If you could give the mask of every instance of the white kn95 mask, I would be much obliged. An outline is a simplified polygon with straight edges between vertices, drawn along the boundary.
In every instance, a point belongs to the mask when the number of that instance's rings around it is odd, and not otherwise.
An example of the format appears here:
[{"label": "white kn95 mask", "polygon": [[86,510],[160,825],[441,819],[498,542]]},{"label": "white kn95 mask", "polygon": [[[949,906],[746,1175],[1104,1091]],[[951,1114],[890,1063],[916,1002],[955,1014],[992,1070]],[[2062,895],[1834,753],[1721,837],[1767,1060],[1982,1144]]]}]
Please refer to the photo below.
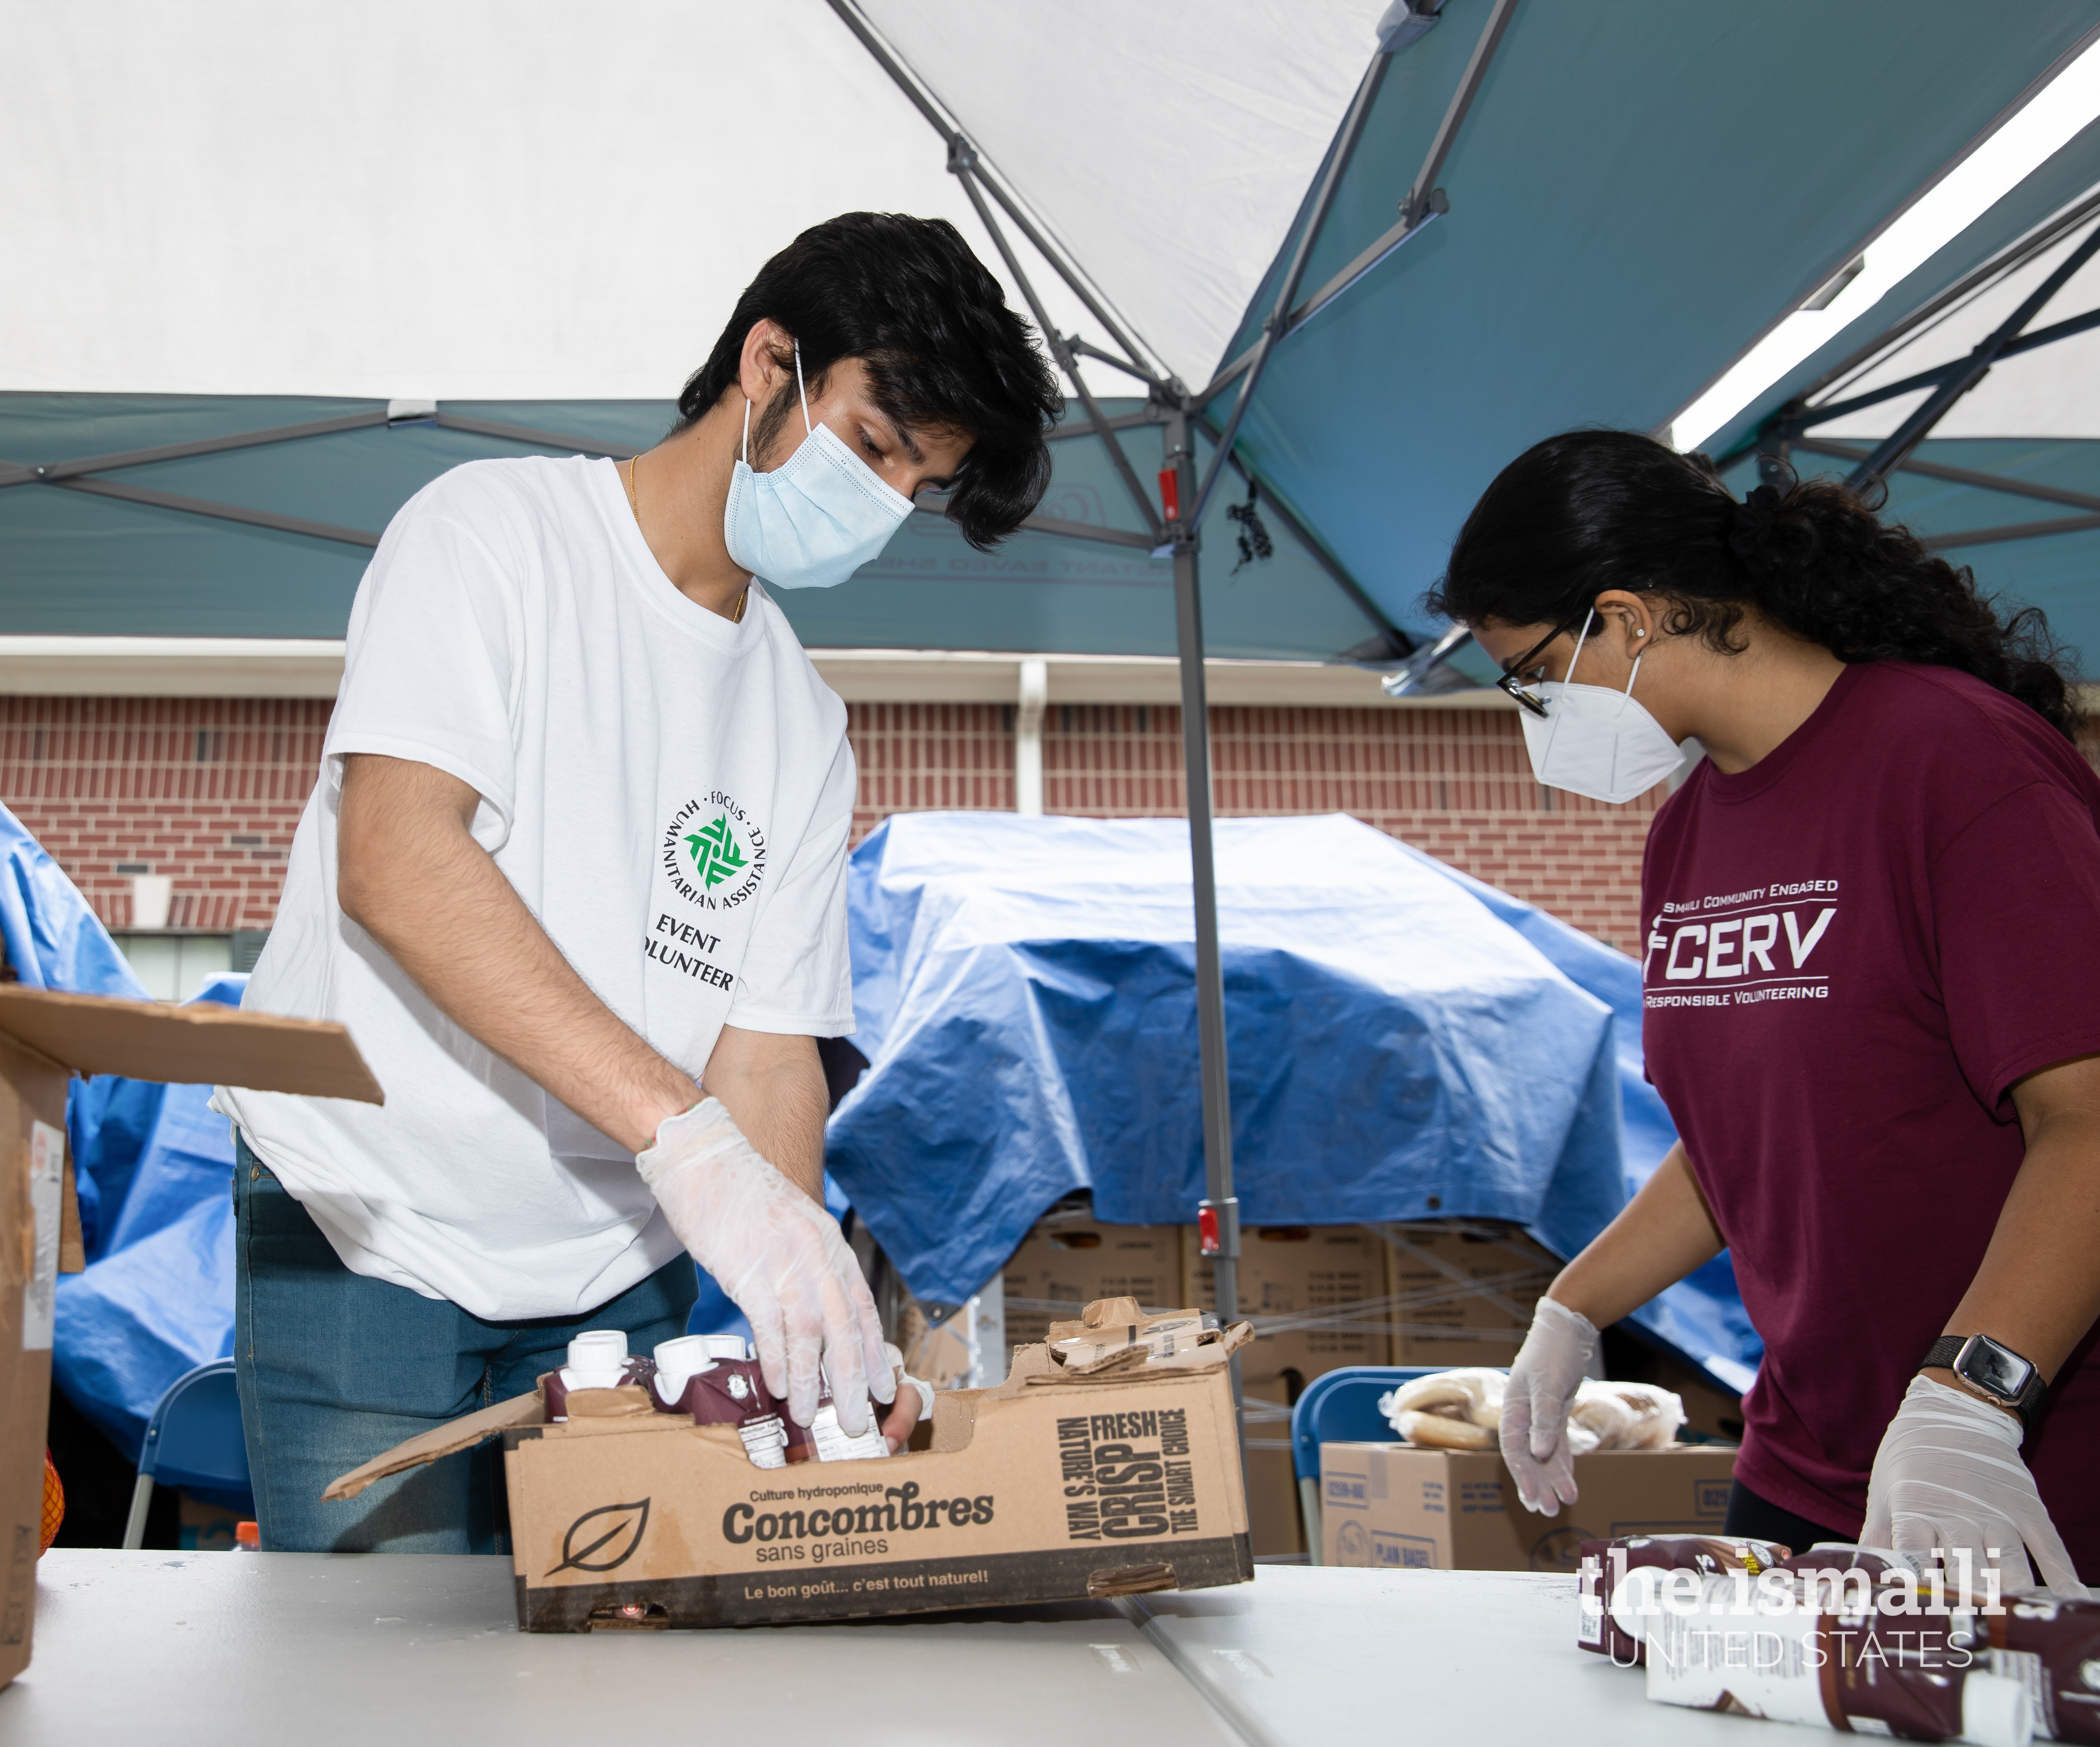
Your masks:
[{"label": "white kn95 mask", "polygon": [[1545,682],[1537,688],[1547,708],[1543,718],[1525,710],[1520,717],[1534,776],[1543,784],[1613,805],[1632,801],[1672,774],[1684,760],[1683,751],[1632,694],[1643,655],[1636,657],[1625,691],[1573,682],[1573,676],[1595,613],[1587,615],[1564,682]]}]

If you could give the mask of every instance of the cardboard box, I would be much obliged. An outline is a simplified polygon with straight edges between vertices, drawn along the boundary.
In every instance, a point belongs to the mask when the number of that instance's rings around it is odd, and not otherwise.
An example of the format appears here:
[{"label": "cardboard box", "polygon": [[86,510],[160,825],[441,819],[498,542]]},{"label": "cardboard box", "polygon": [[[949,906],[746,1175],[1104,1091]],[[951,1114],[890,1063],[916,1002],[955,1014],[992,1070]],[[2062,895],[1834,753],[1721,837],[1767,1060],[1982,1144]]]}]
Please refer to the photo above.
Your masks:
[{"label": "cardboard box", "polygon": [[1392,1364],[1438,1368],[1508,1365],[1529,1326],[1535,1303],[1561,1267],[1560,1261],[1518,1228],[1494,1222],[1414,1222],[1383,1227],[1387,1253],[1387,1286],[1392,1322]]},{"label": "cardboard box", "polygon": [[1162,1360],[1127,1346],[1085,1374],[1061,1365],[1044,1345],[1021,1348],[1008,1381],[996,1389],[938,1394],[929,1448],[875,1460],[756,1468],[731,1429],[655,1412],[640,1388],[571,1392],[567,1423],[548,1424],[539,1392],[503,1402],[408,1441],[330,1485],[326,1498],[352,1498],[371,1481],[502,1436],[521,1630],[705,1626],[846,1618],[1207,1587],[1246,1581],[1253,1575],[1224,1343]]},{"label": "cardboard box", "polygon": [[260,1089],[382,1101],[379,1089],[342,1026],[237,1012],[216,1005],[179,1008],[46,991],[18,985],[0,985],[0,1529],[7,1533],[5,1580],[0,1580],[0,1686],[20,1674],[30,1661],[57,1273],[84,1266],[64,1140],[68,1074],[112,1073],[148,1080],[230,1084]]},{"label": "cardboard box", "polygon": [[[1261,1226],[1243,1229],[1238,1281],[1239,1313],[1252,1320],[1258,1332],[1253,1346],[1242,1353],[1242,1378],[1249,1392],[1287,1402],[1312,1379],[1341,1366],[1389,1364],[1385,1242],[1375,1229],[1361,1226]],[[1215,1304],[1211,1262],[1202,1255],[1193,1228],[1179,1228],[1184,1233],[1182,1300],[1211,1311]]]},{"label": "cardboard box", "polygon": [[1579,1502],[1551,1518],[1524,1510],[1498,1452],[1436,1450],[1393,1443],[1344,1442],[1322,1445],[1321,1486],[1323,1564],[1408,1568],[1577,1572],[1579,1545],[1585,1540],[1637,1533],[1718,1533],[1725,1519],[1735,1449],[1716,1445],[1682,1445],[1662,1451],[1600,1453],[1573,1458]]},{"label": "cardboard box", "polygon": [[1096,1221],[1088,1207],[1054,1210],[1039,1221],[1002,1269],[1008,1343],[1014,1347],[1042,1343],[1052,1321],[1076,1317],[1088,1304],[1127,1296],[1154,1310],[1194,1303],[1182,1290],[1182,1226],[1118,1225]]}]

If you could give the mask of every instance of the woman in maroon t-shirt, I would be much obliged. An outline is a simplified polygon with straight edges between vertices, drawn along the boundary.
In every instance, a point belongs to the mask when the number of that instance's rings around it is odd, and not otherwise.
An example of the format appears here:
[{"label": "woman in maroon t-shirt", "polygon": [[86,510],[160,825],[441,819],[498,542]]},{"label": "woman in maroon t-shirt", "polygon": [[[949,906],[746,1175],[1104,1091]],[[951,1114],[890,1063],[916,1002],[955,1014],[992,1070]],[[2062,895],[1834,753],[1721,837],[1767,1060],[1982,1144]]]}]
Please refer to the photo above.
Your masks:
[{"label": "woman in maroon t-shirt", "polygon": [[1762,487],[1739,504],[1705,461],[1632,433],[1587,430],[1542,443],[1504,470],[1467,519],[1432,604],[1467,625],[1505,670],[1540,781],[1612,802],[1631,800],[1674,771],[1694,739],[1706,755],[1657,814],[1643,865],[1644,1048],[1681,1139],[1616,1220],[1559,1275],[1511,1370],[1500,1438],[1524,1502],[1549,1511],[1575,1499],[1564,1422],[1600,1326],[1618,1320],[1727,1247],[1766,1355],[1749,1394],[1727,1529],[1795,1544],[1852,1539],[1998,1565],[2007,1590],[2040,1579],[2061,1591],[2100,1577],[2100,1361],[2089,1357],[2100,1309],[2100,781],[2074,747],[2079,707],[2038,613],[2001,620],[1958,571],[1829,481]]}]

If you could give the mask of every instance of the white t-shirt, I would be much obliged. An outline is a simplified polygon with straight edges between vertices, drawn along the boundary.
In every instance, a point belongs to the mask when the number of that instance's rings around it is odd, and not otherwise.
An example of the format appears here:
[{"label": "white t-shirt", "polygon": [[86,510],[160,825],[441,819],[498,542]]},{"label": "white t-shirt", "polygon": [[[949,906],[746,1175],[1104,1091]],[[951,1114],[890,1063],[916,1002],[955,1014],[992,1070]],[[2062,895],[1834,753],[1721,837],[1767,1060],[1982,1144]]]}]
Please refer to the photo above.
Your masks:
[{"label": "white t-shirt", "polygon": [[726,1021],[751,1030],[832,1037],[853,1030],[844,880],[856,779],[842,704],[817,675],[783,617],[757,585],[737,624],[681,595],[653,558],[610,461],[519,459],[463,465],[424,488],[394,518],[359,589],[350,624],[346,672],[316,786],[296,832],[280,909],[243,1006],[346,1024],[386,1094],[384,1107],[220,1087],[215,1101],[322,1229],[347,1267],[499,1321],[587,1313],[682,1253],[627,1152],[448,1020],[337,902],[337,822],[344,755],[371,752],[432,765],[470,783],[482,798],[470,829],[566,958],[608,1007],[667,1057],[699,1076]]}]

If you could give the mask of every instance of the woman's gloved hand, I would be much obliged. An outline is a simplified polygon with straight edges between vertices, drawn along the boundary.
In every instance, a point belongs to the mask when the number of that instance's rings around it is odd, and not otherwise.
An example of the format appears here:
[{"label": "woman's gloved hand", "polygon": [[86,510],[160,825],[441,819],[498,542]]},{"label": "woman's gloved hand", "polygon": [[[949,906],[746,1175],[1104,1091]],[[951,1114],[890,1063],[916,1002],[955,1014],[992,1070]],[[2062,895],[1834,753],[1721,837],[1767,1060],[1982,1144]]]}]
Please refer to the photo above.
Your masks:
[{"label": "woman's gloved hand", "polygon": [[1599,1335],[1589,1320],[1550,1298],[1542,1297],[1537,1303],[1533,1325],[1511,1367],[1501,1409],[1499,1440],[1503,1458],[1525,1508],[1550,1515],[1577,1499],[1567,1430],[1570,1403],[1585,1377]]},{"label": "woman's gloved hand", "polygon": [[[2060,1598],[2089,1597],[2018,1450],[2023,1431],[2015,1417],[1965,1392],[1921,1376],[1913,1379],[1885,1434],[1872,1469],[1862,1543],[1919,1555],[1967,1547],[1976,1581],[1988,1565],[1997,1566],[2005,1594],[2034,1586],[2030,1551],[2044,1582]],[[1949,1581],[1959,1581],[1960,1565],[1942,1555]]]},{"label": "woman's gloved hand", "polygon": [[828,1379],[841,1429],[852,1436],[866,1432],[871,1422],[868,1398],[893,1401],[896,1388],[873,1302],[858,1264],[835,1219],[757,1153],[719,1100],[709,1097],[658,1127],[655,1145],[637,1157],[637,1166],[677,1237],[748,1318],[768,1390],[787,1401],[789,1415],[801,1426],[813,1423],[823,1380]]}]

